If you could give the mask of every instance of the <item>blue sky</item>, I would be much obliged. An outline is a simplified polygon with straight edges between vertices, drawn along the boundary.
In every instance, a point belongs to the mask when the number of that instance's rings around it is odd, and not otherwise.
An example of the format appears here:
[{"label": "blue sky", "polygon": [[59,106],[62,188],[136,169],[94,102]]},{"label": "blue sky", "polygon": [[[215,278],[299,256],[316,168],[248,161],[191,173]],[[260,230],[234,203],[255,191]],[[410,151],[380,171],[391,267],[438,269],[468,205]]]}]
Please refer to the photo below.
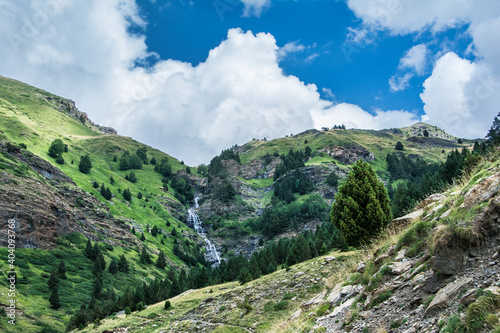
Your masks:
[{"label": "blue sky", "polygon": [[119,132],[160,149],[192,165],[206,163],[222,149],[257,138],[275,138],[309,129],[344,124],[349,128],[377,129],[406,126],[422,120],[438,126],[456,136],[470,138],[484,137],[500,105],[500,2],[493,0],[483,0],[481,8],[472,0],[338,0],[145,0],[73,1],[69,0],[29,1],[0,0],[0,74],[23,81],[76,101],[77,106],[98,123],[115,127]]}]

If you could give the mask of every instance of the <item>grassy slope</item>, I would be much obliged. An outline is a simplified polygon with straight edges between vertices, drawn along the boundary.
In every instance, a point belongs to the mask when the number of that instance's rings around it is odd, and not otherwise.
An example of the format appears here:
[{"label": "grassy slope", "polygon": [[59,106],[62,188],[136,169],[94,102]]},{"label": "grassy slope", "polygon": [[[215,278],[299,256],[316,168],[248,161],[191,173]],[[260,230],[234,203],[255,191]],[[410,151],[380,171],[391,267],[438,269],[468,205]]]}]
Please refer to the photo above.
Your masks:
[{"label": "grassy slope", "polygon": [[[440,162],[444,160],[448,152],[453,149],[444,147],[445,153],[442,153],[443,147],[431,145],[421,145],[414,143],[405,141],[405,137],[379,131],[353,130],[331,130],[322,132],[308,131],[301,134],[269,141],[255,140],[250,142],[242,147],[246,150],[240,154],[241,161],[244,165],[254,159],[262,157],[268,153],[272,154],[276,151],[280,154],[286,154],[290,149],[297,150],[304,150],[307,145],[315,152],[323,148],[330,146],[344,146],[352,144],[358,144],[368,149],[374,154],[375,159],[371,164],[381,177],[385,178],[387,175],[385,170],[386,166],[385,158],[387,154],[396,152],[395,145],[398,141],[402,141],[405,147],[403,153],[418,155],[429,161]],[[325,154],[324,156],[317,155],[307,162],[306,165],[310,165],[326,163],[335,163],[340,166],[346,166],[330,157]],[[458,146],[469,146],[464,144]]]},{"label": "grassy slope", "polygon": [[[125,149],[132,153],[144,145],[129,138],[116,135],[103,135],[85,126],[67,114],[57,110],[44,97],[57,97],[44,91],[4,77],[0,77],[0,130],[0,139],[26,144],[29,151],[45,159],[60,169],[74,180],[76,184],[106,204],[114,216],[133,223],[138,229],[145,230],[146,224],[155,225],[169,233],[175,227],[189,233],[193,232],[170,214],[159,202],[179,202],[174,197],[172,192],[166,193],[162,190],[161,176],[153,171],[154,165],[145,165],[142,170],[134,170],[139,181],[134,185],[123,178],[128,172],[118,170],[118,162],[113,162],[114,155],[120,156]],[[21,270],[21,275],[29,278],[31,287],[23,284],[19,289],[19,300],[20,308],[24,313],[14,331],[21,331],[25,328],[33,328],[35,317],[59,329],[63,329],[63,323],[56,321],[53,315],[66,321],[69,317],[69,312],[77,308],[92,289],[91,277],[77,267],[89,268],[91,264],[88,260],[79,254],[86,244],[79,244],[77,248],[59,246],[55,251],[46,251],[35,249],[18,249],[19,263],[28,267]],[[67,310],[48,310],[48,292],[45,278],[39,277],[43,272],[50,273],[54,264],[59,263],[59,257],[76,262],[65,262],[75,269],[62,286],[61,299]],[[120,295],[126,285],[136,285],[143,277],[154,276],[161,276],[160,271],[153,267],[149,268],[136,266],[139,256],[136,251],[124,248],[115,248],[112,253],[104,253],[107,262],[123,253],[135,265],[132,273],[117,277],[124,282],[113,285]],[[160,242],[161,236],[153,237],[146,233],[147,245],[150,251],[157,253],[161,249],[176,264],[184,264],[172,253],[174,237],[167,237],[163,246]],[[43,180],[40,175],[32,171],[20,162],[10,161],[3,155],[0,162],[5,166],[4,170],[15,175],[23,175]],[[58,165],[47,153],[50,143],[58,137],[69,146],[69,151],[63,154],[66,164]],[[174,172],[185,167],[177,160],[157,150],[148,147],[148,159],[154,156],[157,161],[167,157]],[[78,169],[79,156],[89,154],[93,167],[88,175],[82,174]],[[109,187],[114,196],[110,201],[106,201],[92,185],[94,181]],[[128,188],[132,191],[133,199],[130,203],[125,202],[118,190]],[[1,303],[6,303],[4,299],[7,284],[3,277],[0,286]],[[0,266],[1,271],[8,271],[6,261],[2,259]],[[7,258],[6,249],[0,249],[1,258]],[[136,199],[139,190],[145,195],[142,200]],[[30,264],[30,260],[39,256],[41,260]],[[110,186],[110,176],[115,180],[114,186]],[[111,281],[111,277],[107,275],[106,288]],[[166,226],[166,220],[171,221],[171,227]]]},{"label": "grassy slope", "polygon": [[[483,179],[496,173],[500,167],[498,156],[489,160],[485,160],[471,175],[446,191],[444,206],[427,217],[425,222],[418,220],[400,232],[382,235],[371,244],[359,250],[347,252],[332,252],[322,257],[318,257],[293,266],[289,272],[282,270],[260,278],[242,286],[235,283],[213,286],[193,291],[171,299],[172,309],[164,310],[164,302],[153,305],[144,310],[121,318],[111,317],[102,322],[102,326],[88,326],[85,332],[101,332],[127,327],[129,332],[182,332],[191,330],[201,324],[186,319],[187,314],[203,311],[198,309],[202,306],[205,311],[205,321],[223,324],[208,331],[221,332],[245,332],[240,327],[250,328],[255,324],[259,332],[310,332],[315,324],[315,319],[323,314],[326,308],[325,302],[302,311],[300,315],[293,320],[287,319],[301,306],[299,305],[325,289],[330,290],[339,283],[350,284],[360,276],[355,272],[357,263],[373,261],[375,251],[379,254],[386,250],[392,245],[399,245],[397,251],[401,246],[402,239],[412,239],[411,243],[403,246],[410,253],[414,247],[419,247],[419,252],[428,249],[432,252],[433,244],[435,240],[436,224],[451,228],[459,225],[466,230],[475,218],[486,206],[488,202],[482,202],[472,209],[467,211],[459,208],[463,200],[464,194],[473,186],[481,183]],[[275,295],[285,292],[287,282],[295,280],[294,275],[298,272],[304,272],[312,277],[320,276],[320,288],[315,288],[310,293],[298,294],[296,299],[290,301],[287,309],[276,311],[265,310],[263,303],[272,300],[276,303],[279,298]],[[251,304],[253,308],[248,314],[243,315],[243,310],[235,306],[240,298],[245,294],[266,298],[263,302],[253,300]],[[425,237],[409,238],[408,234],[413,232],[415,226],[423,223],[434,224]],[[214,311],[208,303],[203,307],[202,302],[209,297],[214,297],[228,304],[227,309]],[[450,215],[445,219],[435,222],[447,209],[451,209]],[[336,257],[332,265],[326,264],[324,258],[332,255]],[[158,314],[155,319],[147,319],[151,313]],[[270,290],[262,295],[261,290],[267,286]],[[443,317],[444,323],[448,319]]]}]

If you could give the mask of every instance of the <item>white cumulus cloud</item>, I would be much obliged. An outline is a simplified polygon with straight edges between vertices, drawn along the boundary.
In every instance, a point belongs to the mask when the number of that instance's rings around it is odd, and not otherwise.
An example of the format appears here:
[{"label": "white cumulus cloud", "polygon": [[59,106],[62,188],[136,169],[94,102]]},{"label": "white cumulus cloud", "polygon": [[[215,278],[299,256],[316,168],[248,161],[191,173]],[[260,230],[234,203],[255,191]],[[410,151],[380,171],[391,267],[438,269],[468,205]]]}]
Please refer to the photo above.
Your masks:
[{"label": "white cumulus cloud", "polygon": [[271,0],[240,0],[244,5],[244,11],[243,16],[257,16],[257,17],[261,15],[264,9],[265,9],[271,4]]},{"label": "white cumulus cloud", "polygon": [[[473,41],[467,52],[473,52],[477,59],[472,62],[461,58],[456,54],[448,52],[438,59],[430,77],[425,82],[421,98],[424,103],[425,117],[431,123],[439,126],[454,135],[468,137],[484,137],[498,111],[500,82],[500,35],[493,32],[500,31],[500,1],[483,1],[480,6],[474,0],[450,1],[416,0],[399,1],[387,0],[348,0],[348,7],[363,20],[363,25],[381,30],[388,30],[395,35],[402,35],[429,30],[433,32],[443,31],[450,28],[468,24],[467,32]],[[419,70],[425,70],[424,62],[423,47],[421,50],[411,50],[402,58],[400,66],[408,66],[414,68],[417,74]],[[398,87],[396,80],[394,87]]]}]

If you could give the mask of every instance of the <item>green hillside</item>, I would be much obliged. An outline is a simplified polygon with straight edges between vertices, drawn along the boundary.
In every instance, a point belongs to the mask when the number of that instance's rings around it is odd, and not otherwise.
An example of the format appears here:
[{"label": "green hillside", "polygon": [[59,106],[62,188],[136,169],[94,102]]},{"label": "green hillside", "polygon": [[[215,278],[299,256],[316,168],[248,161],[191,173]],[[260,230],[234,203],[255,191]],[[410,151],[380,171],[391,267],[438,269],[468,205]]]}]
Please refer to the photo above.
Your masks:
[{"label": "green hillside", "polygon": [[[0,168],[4,173],[4,191],[14,193],[22,198],[33,196],[32,179],[40,189],[56,195],[68,190],[73,191],[74,186],[68,183],[57,184],[29,166],[30,162],[37,163],[36,156],[41,157],[66,174],[83,190],[82,196],[68,199],[70,207],[79,207],[83,210],[97,209],[84,206],[94,197],[103,204],[102,209],[108,210],[99,220],[99,227],[90,226],[84,233],[95,236],[92,240],[98,240],[108,267],[112,259],[118,259],[123,254],[131,265],[129,273],[110,274],[106,272],[103,277],[104,289],[111,288],[120,296],[127,286],[136,286],[141,280],[150,281],[153,277],[162,278],[170,266],[178,270],[183,267],[187,267],[186,263],[173,253],[174,241],[184,245],[189,254],[195,256],[201,249],[197,244],[197,235],[184,224],[186,209],[174,196],[175,192],[171,187],[165,192],[162,183],[162,176],[154,170],[154,164],[142,165],[142,170],[119,171],[119,159],[126,150],[134,154],[138,148],[147,148],[147,159],[167,159],[173,173],[186,169],[178,160],[162,152],[142,144],[130,138],[112,134],[102,134],[99,127],[86,118],[79,118],[80,114],[68,100],[8,78],[0,77],[0,142],[4,143],[0,160]],[[23,315],[19,317],[15,327],[0,325],[16,332],[40,330],[43,325],[62,331],[70,316],[84,302],[88,302],[93,289],[92,262],[82,255],[87,239],[82,235],[64,232],[54,235],[58,246],[54,249],[16,249],[16,264],[24,283],[18,287],[18,306]],[[48,299],[50,294],[46,286],[48,275],[61,259],[65,260],[69,278],[61,283],[60,296],[63,306],[60,310],[50,310]],[[138,263],[142,247],[135,244],[145,244],[155,263],[160,249],[166,255],[168,266],[161,270],[154,265],[145,265]],[[61,139],[68,148],[62,155],[65,162],[62,166],[48,155],[48,150],[54,139]],[[119,235],[107,232],[105,223],[111,217],[125,231]],[[80,157],[89,154],[92,165],[89,175],[79,171]],[[0,283],[1,303],[5,304],[7,282],[3,277]],[[113,197],[107,201],[100,193],[101,184],[110,189]],[[4,203],[10,210],[16,210],[16,198],[12,197]],[[131,171],[135,173],[138,180],[135,184],[124,179]],[[2,276],[7,276],[7,262],[2,259],[0,266]],[[121,194],[128,187],[133,197],[127,202]],[[161,235],[153,236],[146,227],[161,229]],[[22,161],[9,151],[13,146],[20,156],[29,162]],[[1,248],[2,258],[8,258],[6,248]],[[20,217],[19,222],[24,225],[30,222]],[[3,212],[2,216],[6,219],[15,218]],[[146,241],[139,241],[142,231],[145,235]],[[26,203],[25,211],[30,211],[30,204]],[[170,235],[175,227],[177,236]],[[135,235],[130,232],[132,227],[136,230]],[[26,146],[26,151],[18,146]],[[122,247],[129,242],[130,247]],[[93,187],[94,182],[98,184],[97,188]],[[137,198],[140,191],[142,198]]]}]

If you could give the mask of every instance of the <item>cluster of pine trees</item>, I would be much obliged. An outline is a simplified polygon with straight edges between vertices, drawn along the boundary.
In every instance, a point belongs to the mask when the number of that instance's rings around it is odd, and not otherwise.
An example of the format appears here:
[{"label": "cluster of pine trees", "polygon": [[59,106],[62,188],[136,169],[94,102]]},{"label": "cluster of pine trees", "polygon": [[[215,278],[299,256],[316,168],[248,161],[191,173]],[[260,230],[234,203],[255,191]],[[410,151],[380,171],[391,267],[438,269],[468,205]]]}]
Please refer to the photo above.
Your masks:
[{"label": "cluster of pine trees", "polygon": [[311,155],[311,151],[309,147],[308,154],[300,150],[295,153],[291,148],[287,155],[281,155],[282,162],[276,167],[274,177],[274,182],[276,180],[290,171],[304,166],[304,164]]}]

